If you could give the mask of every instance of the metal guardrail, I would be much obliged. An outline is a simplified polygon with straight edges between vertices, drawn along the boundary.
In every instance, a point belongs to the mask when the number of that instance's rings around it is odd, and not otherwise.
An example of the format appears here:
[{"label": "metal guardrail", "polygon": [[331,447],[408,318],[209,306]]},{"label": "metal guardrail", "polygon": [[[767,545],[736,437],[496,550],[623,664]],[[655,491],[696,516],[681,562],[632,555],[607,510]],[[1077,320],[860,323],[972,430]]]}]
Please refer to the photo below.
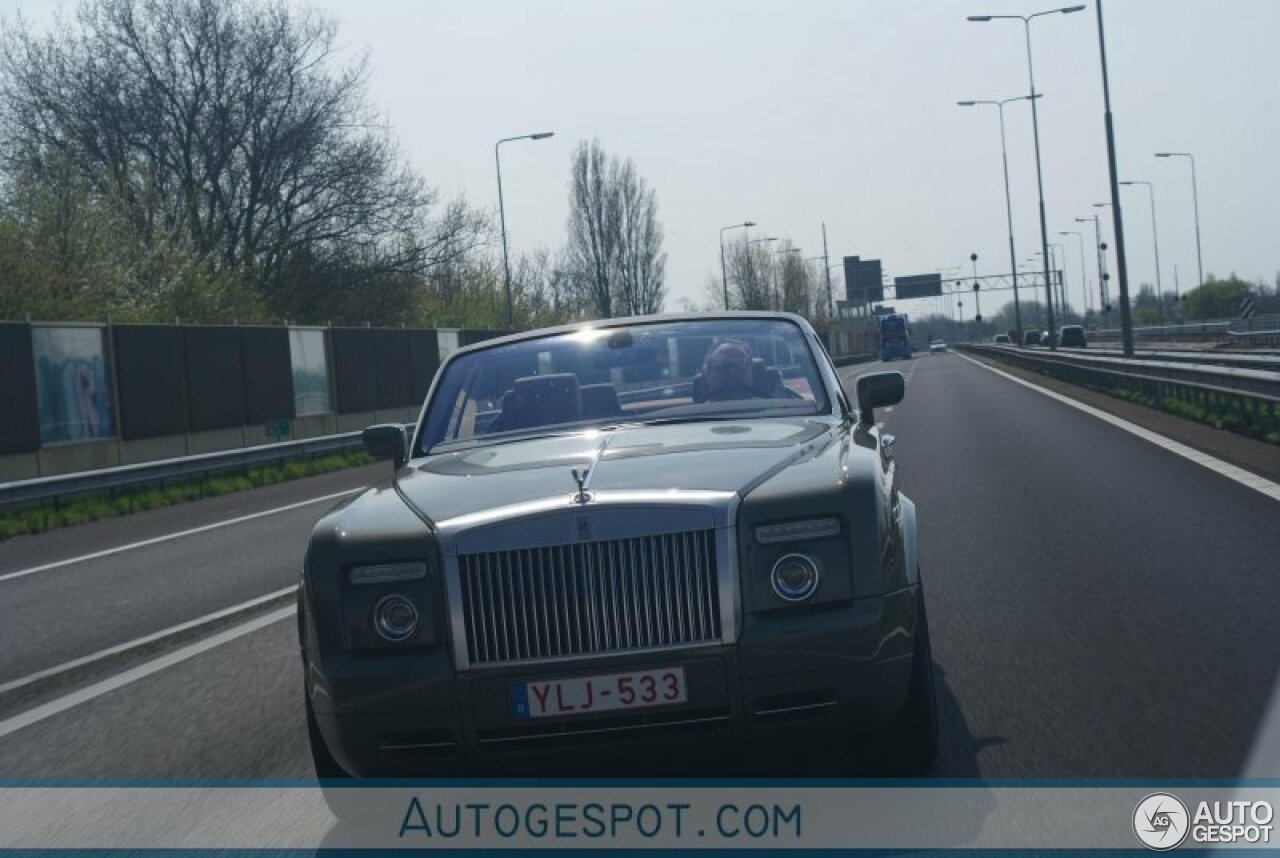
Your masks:
[{"label": "metal guardrail", "polygon": [[1035,355],[1041,361],[1091,367],[1099,369],[1234,390],[1252,392],[1272,396],[1280,396],[1280,372],[1216,365],[1209,363],[1190,363],[1161,360],[1096,356],[1077,351],[1064,353],[1037,349],[1014,349],[999,347],[1003,350]]},{"label": "metal guardrail", "polygon": [[[1275,372],[1280,371],[1280,355],[1243,351],[1191,350],[1167,350],[1146,349],[1135,352],[1134,360],[1141,360],[1261,370]],[[1127,360],[1120,349],[1099,349],[1093,347],[1086,349],[1060,347],[1057,353],[1071,355],[1086,355]]]},{"label": "metal guardrail", "polygon": [[352,432],[154,461],[25,480],[0,483],[0,508],[51,501],[56,504],[65,498],[80,495],[99,494],[151,484],[162,484],[168,480],[204,476],[238,470],[257,465],[286,462],[290,460],[357,449],[362,446],[362,432]]},{"label": "metal guardrail", "polygon": [[[1187,323],[1137,327],[1133,332],[1136,340],[1178,342],[1214,342],[1249,341],[1254,333],[1275,337],[1280,336],[1280,314],[1256,316],[1248,319],[1236,318]],[[1121,340],[1120,328],[1088,330],[1089,339],[1097,341]]]},{"label": "metal guardrail", "polygon": [[1236,332],[1229,332],[1229,338],[1232,343],[1241,343],[1253,346],[1260,345],[1267,345],[1280,346],[1280,329],[1267,330]]},{"label": "metal guardrail", "polygon": [[1174,400],[1195,406],[1222,417],[1226,426],[1258,437],[1280,430],[1280,373],[1220,367],[1193,366],[1189,367],[1161,362],[1096,358],[991,345],[962,345],[961,350],[998,359],[1072,383],[1108,391],[1135,391],[1147,399],[1159,402]]}]

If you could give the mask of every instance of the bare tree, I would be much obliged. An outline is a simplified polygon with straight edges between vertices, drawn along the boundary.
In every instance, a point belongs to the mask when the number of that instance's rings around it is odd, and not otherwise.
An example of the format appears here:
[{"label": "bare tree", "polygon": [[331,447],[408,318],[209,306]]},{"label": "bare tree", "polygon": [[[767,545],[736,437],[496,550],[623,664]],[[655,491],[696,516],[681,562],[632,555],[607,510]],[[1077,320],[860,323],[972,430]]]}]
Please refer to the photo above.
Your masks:
[{"label": "bare tree", "polygon": [[574,151],[571,161],[569,235],[567,251],[570,271],[576,281],[587,280],[596,316],[604,319],[619,313],[642,315],[661,311],[665,297],[665,253],[663,249],[663,230],[657,218],[656,194],[638,174],[632,161],[606,155],[597,139],[588,144],[584,140]]},{"label": "bare tree", "polygon": [[786,312],[795,313],[809,318],[811,314],[811,295],[812,291],[809,268],[799,255],[794,253],[787,253],[781,257],[781,269],[779,273],[781,284],[781,309]]},{"label": "bare tree", "polygon": [[664,279],[666,256],[662,249],[664,231],[657,219],[656,195],[637,174],[632,161],[628,160],[615,168],[613,178],[618,195],[619,243],[617,262],[618,297],[624,311],[630,315],[641,315],[659,312],[662,308],[665,295]]},{"label": "bare tree", "polygon": [[735,309],[754,310],[767,310],[772,308],[772,257],[766,245],[749,243],[744,237],[735,240],[726,247],[727,258],[726,265],[731,291],[731,304]]},{"label": "bare tree", "polygon": [[589,276],[596,317],[607,318],[613,316],[614,278],[620,242],[619,204],[616,183],[611,180],[609,160],[597,139],[588,144],[584,140],[575,150],[571,158],[569,234],[569,249],[575,261]]}]

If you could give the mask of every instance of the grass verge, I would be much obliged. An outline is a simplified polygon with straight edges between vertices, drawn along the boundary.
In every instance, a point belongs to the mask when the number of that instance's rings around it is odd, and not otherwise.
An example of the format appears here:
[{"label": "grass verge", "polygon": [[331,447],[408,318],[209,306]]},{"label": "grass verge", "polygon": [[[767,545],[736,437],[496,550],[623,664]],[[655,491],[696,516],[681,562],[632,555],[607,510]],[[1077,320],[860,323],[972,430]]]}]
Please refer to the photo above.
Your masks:
[{"label": "grass verge", "polygon": [[363,450],[288,461],[284,463],[251,467],[239,472],[229,472],[210,477],[168,481],[165,485],[122,489],[108,496],[89,497],[58,503],[48,503],[0,513],[0,541],[19,535],[41,533],[63,527],[125,515],[132,513],[279,483],[369,464],[373,461]]}]

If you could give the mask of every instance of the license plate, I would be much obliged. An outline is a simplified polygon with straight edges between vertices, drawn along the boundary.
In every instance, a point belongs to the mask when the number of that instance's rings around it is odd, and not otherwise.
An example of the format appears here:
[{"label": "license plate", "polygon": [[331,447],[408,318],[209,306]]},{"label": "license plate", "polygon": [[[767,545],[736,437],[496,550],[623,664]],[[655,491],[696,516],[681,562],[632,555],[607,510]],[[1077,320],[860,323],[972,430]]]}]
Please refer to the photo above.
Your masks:
[{"label": "license plate", "polygon": [[595,713],[669,705],[688,702],[684,668],[672,668],[563,679],[514,683],[512,687],[515,717],[528,718]]}]

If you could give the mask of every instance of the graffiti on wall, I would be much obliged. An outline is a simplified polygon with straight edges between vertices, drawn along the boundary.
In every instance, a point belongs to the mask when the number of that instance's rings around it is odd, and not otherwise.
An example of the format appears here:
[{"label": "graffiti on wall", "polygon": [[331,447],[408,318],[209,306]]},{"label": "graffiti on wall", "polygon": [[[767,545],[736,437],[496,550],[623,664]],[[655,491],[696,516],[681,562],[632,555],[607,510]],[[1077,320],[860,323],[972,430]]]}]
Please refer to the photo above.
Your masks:
[{"label": "graffiti on wall", "polygon": [[42,443],[88,440],[115,436],[115,428],[108,383],[102,329],[94,327],[34,327],[32,333]]}]

